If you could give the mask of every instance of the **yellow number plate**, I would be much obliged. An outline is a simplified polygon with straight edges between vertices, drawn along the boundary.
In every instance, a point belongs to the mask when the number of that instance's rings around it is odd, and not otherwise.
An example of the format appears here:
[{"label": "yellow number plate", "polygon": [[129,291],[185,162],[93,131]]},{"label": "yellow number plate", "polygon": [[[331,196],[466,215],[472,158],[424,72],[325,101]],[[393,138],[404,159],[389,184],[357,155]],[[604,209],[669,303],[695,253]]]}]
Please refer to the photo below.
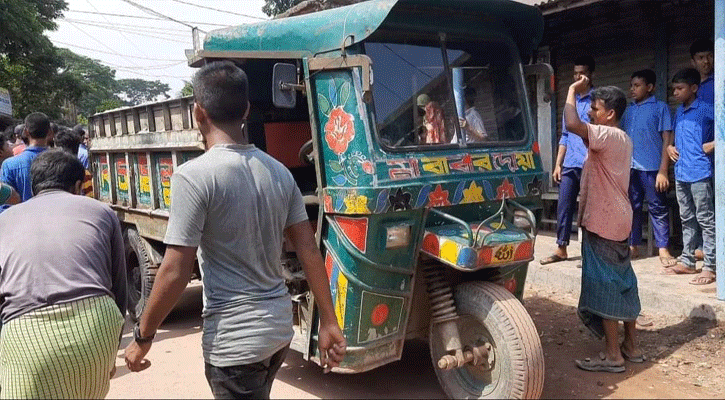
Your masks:
[{"label": "yellow number plate", "polygon": [[511,261],[514,257],[514,245],[510,244],[506,244],[498,247],[494,253],[492,258],[492,262],[496,263],[503,262]]}]

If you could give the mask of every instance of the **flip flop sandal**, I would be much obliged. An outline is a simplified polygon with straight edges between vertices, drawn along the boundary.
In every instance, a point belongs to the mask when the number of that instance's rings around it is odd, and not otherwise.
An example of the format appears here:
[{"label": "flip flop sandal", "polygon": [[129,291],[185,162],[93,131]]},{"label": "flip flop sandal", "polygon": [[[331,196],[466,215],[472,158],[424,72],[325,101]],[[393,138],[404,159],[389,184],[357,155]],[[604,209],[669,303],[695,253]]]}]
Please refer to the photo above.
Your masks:
[{"label": "flip flop sandal", "polygon": [[620,347],[620,350],[624,359],[630,362],[635,363],[644,363],[647,359],[645,355],[643,354],[639,356],[635,357],[628,355],[625,351],[623,347]]},{"label": "flip flop sandal", "polygon": [[716,282],[716,278],[714,277],[710,277],[698,276],[700,277],[696,277],[691,280],[690,280],[689,284],[694,285],[707,285]]},{"label": "flip flop sandal", "polygon": [[552,254],[546,258],[539,261],[540,265],[545,265],[563,261],[566,261],[567,259],[556,254]]},{"label": "flip flop sandal", "polygon": [[660,256],[659,259],[660,263],[666,268],[675,266],[677,264],[677,260],[675,257],[669,256],[671,257],[666,257]]},{"label": "flip flop sandal", "polygon": [[606,359],[603,354],[600,354],[600,360],[592,360],[591,358],[587,358],[583,360],[575,360],[576,366],[583,370],[595,372],[622,373],[626,371],[625,365],[618,365],[614,364]]},{"label": "flip flop sandal", "polygon": [[684,266],[679,266],[681,265],[677,264],[675,266],[664,268],[662,272],[663,275],[680,275],[695,274],[698,272],[693,268],[688,268]]}]

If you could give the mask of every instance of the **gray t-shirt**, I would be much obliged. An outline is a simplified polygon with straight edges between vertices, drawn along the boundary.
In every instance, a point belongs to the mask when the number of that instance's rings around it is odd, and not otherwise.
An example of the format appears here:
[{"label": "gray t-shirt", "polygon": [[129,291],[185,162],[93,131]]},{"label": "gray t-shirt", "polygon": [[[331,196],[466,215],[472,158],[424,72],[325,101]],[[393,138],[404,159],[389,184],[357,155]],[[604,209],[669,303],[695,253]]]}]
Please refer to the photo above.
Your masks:
[{"label": "gray t-shirt", "polygon": [[36,309],[50,305],[66,303],[94,296],[109,295],[114,299],[122,315],[125,315],[127,294],[125,252],[119,221],[114,212],[106,205],[94,199],[58,190],[40,193],[23,203],[10,207],[0,215],[0,298],[2,302],[0,313],[3,323]]},{"label": "gray t-shirt", "polygon": [[293,334],[291,302],[282,272],[281,259],[284,229],[308,219],[301,194],[289,170],[270,156],[251,145],[216,145],[200,156],[180,166],[172,175],[170,217],[164,242],[169,245],[199,247],[198,255],[204,290],[204,327],[202,343],[205,362],[221,367],[253,363],[267,358],[290,342]]}]

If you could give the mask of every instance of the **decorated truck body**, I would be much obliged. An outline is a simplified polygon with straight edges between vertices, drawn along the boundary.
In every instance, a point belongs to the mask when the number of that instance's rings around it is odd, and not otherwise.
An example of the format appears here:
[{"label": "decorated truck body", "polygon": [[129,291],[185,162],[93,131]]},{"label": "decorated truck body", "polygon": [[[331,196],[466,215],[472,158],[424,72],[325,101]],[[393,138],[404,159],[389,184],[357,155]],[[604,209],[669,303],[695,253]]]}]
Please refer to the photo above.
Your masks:
[{"label": "decorated truck body", "polygon": [[[455,398],[538,397],[545,377],[541,343],[532,321],[521,303],[528,264],[532,259],[536,235],[536,216],[544,180],[527,85],[528,72],[546,81],[550,66],[522,64],[530,59],[543,33],[543,20],[538,9],[508,0],[373,0],[332,10],[212,31],[186,55],[195,68],[216,60],[231,60],[244,69],[249,77],[251,110],[245,128],[250,141],[289,167],[301,189],[325,262],[338,321],[349,344],[347,356],[335,373],[363,372],[400,359],[406,338],[427,338],[439,381],[447,394]],[[170,204],[170,177],[178,166],[202,153],[205,145],[192,117],[193,97],[189,97],[99,113],[89,120],[96,196],[116,210],[126,233],[134,317],[141,314],[164,250],[163,240]],[[281,262],[295,306],[295,339],[290,347],[317,363],[317,319],[313,298],[293,249],[287,246]]]}]

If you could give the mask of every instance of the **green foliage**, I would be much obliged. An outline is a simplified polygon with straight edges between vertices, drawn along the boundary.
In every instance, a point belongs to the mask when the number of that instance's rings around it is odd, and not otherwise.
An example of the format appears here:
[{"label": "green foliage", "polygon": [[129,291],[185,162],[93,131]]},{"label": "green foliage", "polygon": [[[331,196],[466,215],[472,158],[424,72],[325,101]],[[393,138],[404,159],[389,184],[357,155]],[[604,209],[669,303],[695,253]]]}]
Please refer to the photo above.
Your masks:
[{"label": "green foliage", "polygon": [[192,83],[188,81],[184,81],[184,86],[181,90],[179,94],[180,97],[185,97],[193,95],[193,88]]},{"label": "green foliage", "polygon": [[169,92],[170,88],[168,84],[157,81],[159,80],[151,81],[140,79],[122,79],[117,81],[118,87],[117,92],[124,101],[124,104],[129,106],[157,100],[158,97],[162,96],[166,99],[170,98]]},{"label": "green foliage", "polygon": [[58,56],[63,62],[63,68],[61,74],[69,75],[73,79],[75,84],[73,92],[68,93],[68,100],[77,106],[78,113],[87,117],[94,114],[102,103],[107,100],[112,99],[120,100],[116,94],[118,87],[117,81],[115,79],[115,71],[109,67],[101,64],[99,61],[74,53],[67,49],[57,49]]},{"label": "green foliage", "polygon": [[294,6],[302,2],[304,0],[265,0],[265,4],[261,10],[266,14],[272,17],[282,13],[288,10]]},{"label": "green foliage", "polygon": [[49,40],[42,34],[46,30],[56,29],[54,20],[62,15],[62,11],[68,8],[65,0],[0,0],[0,49],[0,53],[12,63],[22,58],[26,58],[34,54],[41,54],[52,47]]},{"label": "green foliage", "polygon": [[98,113],[118,108],[122,107],[125,105],[121,99],[115,98],[109,98],[103,100],[96,106],[95,113]]}]

